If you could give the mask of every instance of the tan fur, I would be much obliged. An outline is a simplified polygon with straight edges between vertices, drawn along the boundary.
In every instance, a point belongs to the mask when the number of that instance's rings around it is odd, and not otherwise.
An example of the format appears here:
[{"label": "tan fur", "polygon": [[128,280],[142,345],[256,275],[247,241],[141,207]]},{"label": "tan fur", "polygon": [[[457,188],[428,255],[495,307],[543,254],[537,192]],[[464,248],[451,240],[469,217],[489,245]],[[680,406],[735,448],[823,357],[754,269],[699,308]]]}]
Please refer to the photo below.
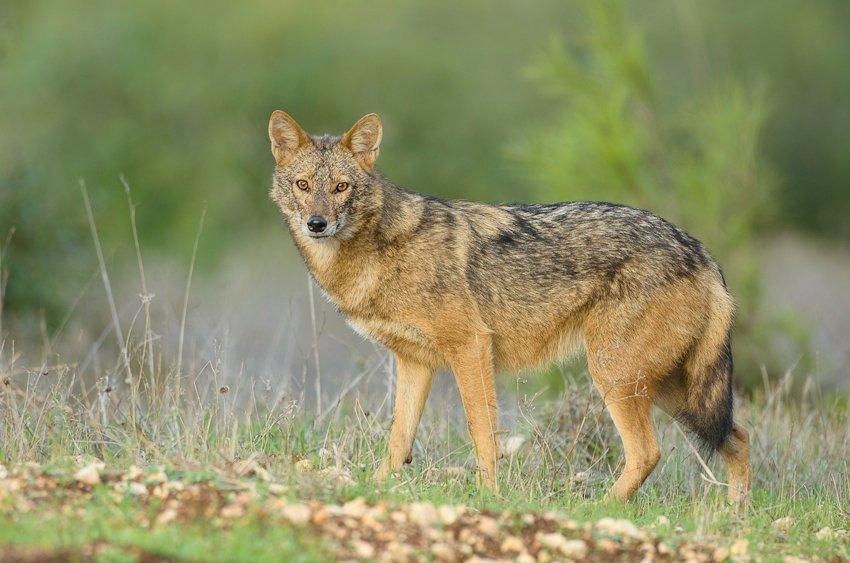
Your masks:
[{"label": "tan fur", "polygon": [[[729,434],[731,358],[727,346],[734,308],[717,266],[696,241],[662,219],[640,210],[592,203],[521,207],[438,200],[398,189],[373,170],[382,134],[379,119],[373,114],[364,117],[342,137],[308,137],[287,113],[275,112],[270,121],[270,137],[277,164],[271,196],[280,208],[311,274],[355,330],[392,350],[397,360],[397,392],[387,457],[377,475],[382,478],[399,469],[410,453],[415,433],[436,369],[449,368],[454,373],[475,447],[481,481],[496,488],[498,456],[495,373],[542,366],[585,347],[590,373],[622,438],[626,459],[624,470],[610,494],[621,501],[631,497],[659,461],[659,451],[651,421],[653,403],[690,422],[712,440],[730,469],[730,498],[743,498],[750,487],[746,431],[735,425]],[[306,219],[318,213],[328,218],[333,234],[320,239],[304,228]],[[333,189],[343,181],[352,187],[339,193]],[[298,180],[309,183],[309,191],[298,188]],[[715,417],[702,420],[700,408]]]}]

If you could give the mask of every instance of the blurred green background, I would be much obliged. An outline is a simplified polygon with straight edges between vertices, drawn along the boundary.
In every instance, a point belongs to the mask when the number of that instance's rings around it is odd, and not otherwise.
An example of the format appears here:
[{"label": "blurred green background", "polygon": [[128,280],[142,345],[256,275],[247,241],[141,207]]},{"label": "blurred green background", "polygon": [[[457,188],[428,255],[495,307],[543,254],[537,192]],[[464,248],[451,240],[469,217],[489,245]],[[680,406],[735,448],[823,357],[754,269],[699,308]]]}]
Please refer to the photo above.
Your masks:
[{"label": "blurred green background", "polygon": [[266,194],[272,167],[266,131],[269,112],[283,107],[310,132],[342,132],[367,111],[382,114],[385,131],[379,168],[395,183],[442,196],[499,201],[606,199],[648,207],[683,225],[704,242],[723,264],[739,302],[737,353],[752,365],[770,362],[778,333],[805,349],[802,324],[764,306],[762,244],[777,233],[806,233],[837,248],[847,248],[850,233],[850,4],[845,0],[660,1],[600,2],[468,0],[340,2],[61,1],[3,0],[0,21],[0,236],[14,230],[1,264],[7,272],[5,316],[43,316],[46,326],[55,326],[96,267],[78,181],[86,180],[110,264],[134,260],[121,174],[130,182],[138,208],[139,231],[144,250],[187,263],[201,210],[207,206],[207,220],[199,257],[199,276],[215,271],[222,258],[258,240],[283,239],[279,219]]}]

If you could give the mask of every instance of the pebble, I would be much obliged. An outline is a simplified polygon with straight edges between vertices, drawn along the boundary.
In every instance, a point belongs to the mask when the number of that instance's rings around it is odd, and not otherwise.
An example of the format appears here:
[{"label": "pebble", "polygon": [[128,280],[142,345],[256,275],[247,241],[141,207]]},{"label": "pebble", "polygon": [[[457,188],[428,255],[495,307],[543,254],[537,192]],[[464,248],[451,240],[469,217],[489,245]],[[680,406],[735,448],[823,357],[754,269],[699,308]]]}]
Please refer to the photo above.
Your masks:
[{"label": "pebble", "polygon": [[835,533],[833,529],[829,527],[822,527],[817,533],[816,531],[815,537],[819,540],[831,539],[831,538],[835,537]]},{"label": "pebble", "polygon": [[782,531],[786,531],[790,530],[794,523],[794,519],[790,517],[783,517],[778,519],[777,519],[772,523],[772,527],[776,530]]},{"label": "pebble", "polygon": [[740,539],[734,542],[730,548],[730,556],[740,557],[746,555],[748,551],[749,542],[744,539]]},{"label": "pebble", "polygon": [[437,509],[429,503],[421,502],[414,502],[409,505],[408,513],[411,521],[412,521],[423,527],[431,525],[439,520],[439,514]]},{"label": "pebble", "polygon": [[500,547],[501,551],[506,552],[517,552],[517,553],[525,551],[525,547],[521,539],[515,536],[507,536],[502,542]]},{"label": "pebble", "polygon": [[596,522],[595,529],[608,535],[620,536],[624,538],[637,539],[642,539],[644,535],[633,523],[625,519],[617,519],[606,517]]},{"label": "pebble", "polygon": [[479,521],[478,527],[481,532],[487,536],[492,537],[496,537],[498,534],[500,529],[497,521],[492,518],[486,516],[482,516]]},{"label": "pebble", "polygon": [[104,467],[104,463],[96,462],[87,465],[78,470],[74,475],[75,480],[81,483],[92,486],[99,484],[101,481],[100,472]]},{"label": "pebble", "polygon": [[342,513],[346,516],[357,518],[361,518],[369,511],[369,507],[365,499],[361,497],[358,497],[346,503],[342,506]]},{"label": "pebble", "polygon": [[287,504],[282,509],[282,515],[293,524],[298,525],[305,525],[310,521],[311,511],[309,507],[303,504]]}]

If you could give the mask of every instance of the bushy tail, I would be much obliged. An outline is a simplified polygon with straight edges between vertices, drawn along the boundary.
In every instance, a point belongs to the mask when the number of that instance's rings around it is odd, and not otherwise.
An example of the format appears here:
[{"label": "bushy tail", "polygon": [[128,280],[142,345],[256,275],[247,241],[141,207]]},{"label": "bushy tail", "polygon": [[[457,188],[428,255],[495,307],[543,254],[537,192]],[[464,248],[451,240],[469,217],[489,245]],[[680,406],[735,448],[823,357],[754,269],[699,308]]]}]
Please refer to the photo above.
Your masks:
[{"label": "bushy tail", "polygon": [[733,425],[733,407],[732,382],[733,362],[730,339],[733,310],[732,302],[725,288],[721,284],[715,292],[710,314],[703,336],[696,344],[684,365],[686,377],[687,397],[679,417],[710,450],[718,450],[723,446],[732,431]]}]

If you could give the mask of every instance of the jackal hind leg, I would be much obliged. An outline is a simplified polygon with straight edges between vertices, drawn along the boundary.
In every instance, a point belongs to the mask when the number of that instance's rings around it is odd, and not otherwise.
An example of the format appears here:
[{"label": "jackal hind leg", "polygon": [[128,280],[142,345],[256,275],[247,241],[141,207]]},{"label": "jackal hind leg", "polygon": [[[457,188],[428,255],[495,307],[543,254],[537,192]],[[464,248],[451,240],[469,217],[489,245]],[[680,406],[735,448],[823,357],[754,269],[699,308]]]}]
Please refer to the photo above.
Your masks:
[{"label": "jackal hind leg", "polygon": [[[628,342],[616,341],[608,337],[603,340],[588,339],[587,346],[588,367],[595,385],[600,392],[621,439],[625,455],[625,463],[622,472],[606,498],[624,502],[630,499],[655,468],[660,458],[660,452],[652,420],[652,408],[657,366],[645,359],[654,355],[652,347],[642,335],[632,333]],[[615,341],[617,346],[609,346]]]},{"label": "jackal hind leg", "polygon": [[427,398],[430,392],[435,373],[433,369],[396,356],[396,384],[394,408],[389,440],[388,452],[375,477],[380,481],[385,479],[390,474],[398,471],[404,463],[409,461],[415,436]]},{"label": "jackal hind leg", "polygon": [[612,394],[605,398],[606,406],[621,438],[625,454],[625,464],[622,472],[607,496],[622,502],[628,501],[653,471],[661,456],[651,418],[652,401],[647,397],[635,396],[620,396]]}]

